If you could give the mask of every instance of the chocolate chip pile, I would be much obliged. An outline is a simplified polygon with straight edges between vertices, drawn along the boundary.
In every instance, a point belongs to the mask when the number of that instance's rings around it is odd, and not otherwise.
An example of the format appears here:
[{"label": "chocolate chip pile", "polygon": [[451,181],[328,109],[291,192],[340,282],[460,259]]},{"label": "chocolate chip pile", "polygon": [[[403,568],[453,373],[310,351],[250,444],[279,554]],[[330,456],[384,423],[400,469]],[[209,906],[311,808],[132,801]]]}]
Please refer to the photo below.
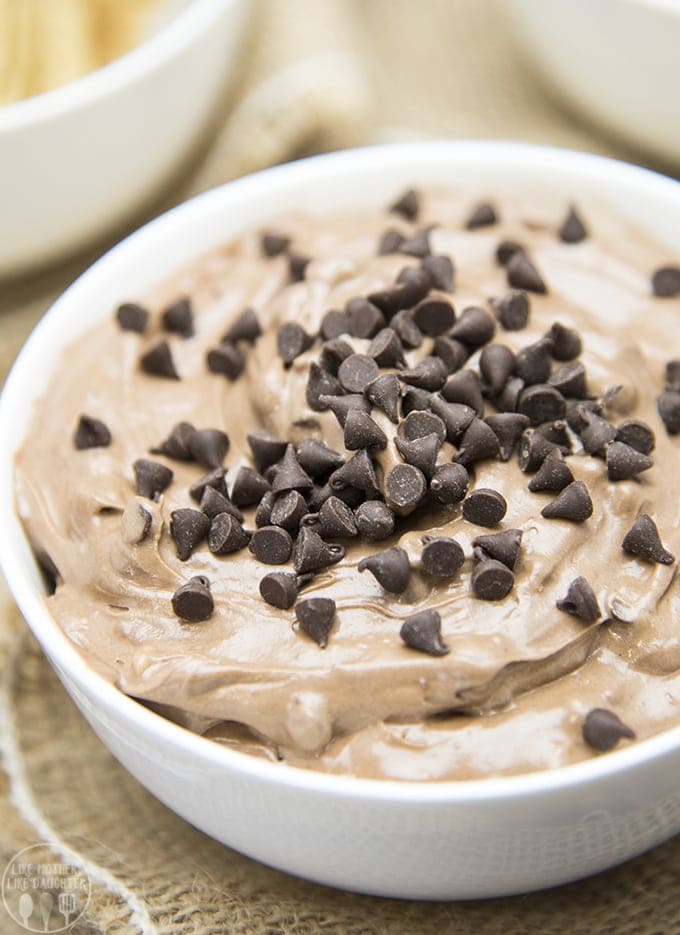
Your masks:
[{"label": "chocolate chip pile", "polygon": [[[612,484],[634,481],[652,467],[656,428],[634,419],[612,421],[621,387],[593,388],[582,358],[582,336],[556,320],[542,338],[515,351],[502,342],[502,332],[520,332],[530,321],[532,295],[549,295],[550,285],[522,243],[506,240],[497,243],[495,262],[506,271],[507,292],[482,306],[454,307],[456,270],[453,257],[431,253],[432,226],[418,226],[421,199],[411,189],[389,208],[414,227],[409,236],[390,226],[375,245],[378,256],[403,255],[405,264],[390,287],[351,298],[342,310],[328,309],[314,335],[292,320],[278,327],[276,367],[306,366],[306,404],[314,412],[331,412],[342,431],[344,450],[338,451],[314,436],[295,444],[254,427],[248,438],[252,465],[239,467],[227,486],[228,435],[222,430],[182,422],[132,465],[137,496],[156,501],[173,482],[172,468],[146,454],[195,464],[204,470],[187,491],[187,506],[173,511],[168,529],[182,563],[205,543],[213,555],[228,556],[247,548],[262,565],[292,565],[292,570],[264,573],[258,588],[263,601],[284,611],[293,609],[298,630],[324,648],[337,621],[335,601],[327,597],[300,598],[300,593],[319,573],[344,560],[346,539],[375,543],[423,525],[421,520],[437,513],[458,511],[466,522],[492,531],[472,539],[471,572],[465,574],[465,550],[454,538],[425,534],[415,568],[404,548],[368,549],[357,570],[370,573],[387,595],[404,594],[414,574],[438,582],[463,582],[474,600],[499,601],[511,595],[522,547],[522,529],[497,529],[512,509],[500,492],[476,483],[484,462],[516,460],[532,493],[552,495],[549,503],[535,508],[538,521],[584,524],[599,508],[585,483],[573,477],[571,458],[592,458]],[[218,378],[238,380],[262,331],[257,310],[247,307],[206,355],[205,367]],[[403,620],[399,633],[407,647],[437,657],[448,653],[439,612],[426,608]],[[642,512],[619,544],[623,554],[651,563],[672,564],[676,559],[663,545],[653,518]],[[196,624],[211,617],[215,606],[207,576],[189,576],[172,597],[172,609],[180,620]],[[603,620],[597,598],[585,575],[577,576],[555,607],[590,626]],[[634,732],[605,709],[593,709],[583,725],[583,737],[594,749],[605,750]],[[670,434],[680,434],[680,360],[669,361],[658,401],[660,425]],[[260,238],[264,257],[286,257],[290,283],[303,281],[311,259],[294,251],[289,237],[269,231]],[[154,378],[181,380],[168,340],[162,339],[139,358],[140,371]],[[191,300],[184,296],[162,311],[161,328],[169,334],[188,339],[195,333]],[[78,450],[110,445],[112,435],[103,421],[83,413],[73,441]],[[138,502],[123,518],[126,540],[140,543],[149,533],[152,515]],[[652,273],[650,290],[660,298],[680,295],[680,268],[669,266]],[[115,312],[120,329],[146,333],[151,316],[142,306],[127,302]],[[563,244],[578,245],[589,233],[573,205],[556,231]],[[470,232],[497,224],[495,206],[480,202],[470,213],[466,226]],[[401,461],[383,472],[377,455],[393,445]],[[350,339],[368,341],[365,353],[357,353]]]}]

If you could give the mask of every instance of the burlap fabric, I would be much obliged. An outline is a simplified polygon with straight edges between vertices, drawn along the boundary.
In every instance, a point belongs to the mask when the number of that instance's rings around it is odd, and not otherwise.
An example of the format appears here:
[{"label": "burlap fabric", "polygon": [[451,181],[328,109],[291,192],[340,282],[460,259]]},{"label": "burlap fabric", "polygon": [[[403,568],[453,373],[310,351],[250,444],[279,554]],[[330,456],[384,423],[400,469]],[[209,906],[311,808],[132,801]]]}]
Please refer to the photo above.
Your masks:
[{"label": "burlap fabric", "polygon": [[[7,598],[0,625],[0,733],[4,770],[0,777],[0,854],[3,865],[24,846],[41,840],[75,849],[92,881],[92,898],[86,916],[71,929],[75,933],[248,933],[469,933],[575,933],[680,933],[680,838],[610,872],[564,888],[525,897],[467,904],[430,904],[381,900],[332,891],[267,869],[219,845],[191,828],[146,793],[113,759],[78,715]],[[255,27],[244,53],[240,77],[226,102],[216,133],[152,213],[233,176],[305,153],[372,141],[435,136],[521,138],[637,158],[567,113],[541,88],[515,50],[497,0],[266,0],[256,8]],[[29,330],[57,294],[107,245],[101,243],[87,255],[49,272],[0,286],[2,342],[0,366],[4,375]],[[0,906],[0,933],[21,932]]]}]

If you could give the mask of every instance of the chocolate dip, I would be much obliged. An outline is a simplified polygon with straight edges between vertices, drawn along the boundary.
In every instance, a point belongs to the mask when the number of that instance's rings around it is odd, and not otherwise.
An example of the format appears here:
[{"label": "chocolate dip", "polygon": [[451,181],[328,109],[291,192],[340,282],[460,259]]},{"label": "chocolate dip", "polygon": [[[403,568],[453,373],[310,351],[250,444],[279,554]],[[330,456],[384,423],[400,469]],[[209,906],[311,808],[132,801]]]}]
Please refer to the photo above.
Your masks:
[{"label": "chocolate dip", "polygon": [[[680,296],[654,294],[650,277],[669,258],[628,231],[608,243],[587,235],[588,204],[580,205],[586,227],[504,199],[484,207],[448,191],[422,191],[390,212],[377,210],[334,217],[278,218],[268,257],[260,231],[248,233],[175,275],[149,297],[131,297],[151,312],[141,331],[122,329],[114,313],[68,347],[43,399],[36,407],[27,439],[17,459],[17,504],[37,555],[58,574],[46,605],[88,664],[128,694],[185,726],[236,749],[326,772],[408,780],[470,779],[546,769],[601,755],[582,725],[593,708],[613,712],[623,725],[619,747],[680,724],[680,602],[676,557],[680,555],[680,444],[661,419],[657,406],[668,361],[679,356]],[[298,582],[297,605],[282,610],[261,598],[260,579],[272,572],[292,572],[291,563],[264,565],[246,546],[230,554],[212,554],[204,537],[184,561],[170,532],[173,511],[200,507],[188,491],[210,468],[154,452],[180,422],[224,431],[231,442],[224,461],[229,494],[242,466],[254,467],[248,434],[262,429],[297,448],[308,437],[318,438],[349,461],[343,429],[333,411],[310,408],[307,390],[311,365],[320,363],[322,321],[329,310],[343,311],[349,301],[392,288],[404,267],[421,268],[423,241],[431,255],[453,259],[454,288],[430,285],[429,296],[452,304],[459,323],[466,308],[482,308],[496,324],[492,341],[517,353],[537,343],[557,322],[580,335],[587,385],[581,396],[581,430],[589,417],[618,428],[635,419],[654,432],[653,464],[626,479],[612,480],[614,435],[590,455],[575,427],[561,428],[569,450],[555,453],[587,491],[593,510],[585,520],[541,515],[563,491],[529,491],[536,470],[522,471],[516,451],[504,461],[497,455],[467,462],[470,489],[497,492],[507,505],[501,522],[489,528],[464,518],[461,501],[442,505],[428,493],[412,507],[390,502],[397,526],[388,539],[326,537],[346,550],[343,558]],[[472,541],[505,530],[521,530],[520,552],[508,580],[509,592],[498,600],[482,598],[471,586],[472,569],[492,558]],[[235,378],[209,370],[206,357],[247,307],[254,310],[261,335],[227,345],[244,356],[243,372]],[[379,486],[368,496],[383,500],[389,471],[405,461],[395,441],[401,430],[375,405],[369,415],[387,441],[367,451]],[[360,561],[395,547],[406,551],[411,569],[404,590],[388,592]],[[420,562],[426,537],[452,537],[463,550],[464,564],[447,577],[429,574]],[[400,633],[406,620],[425,610],[439,612],[441,654],[420,649]],[[336,607],[324,647],[303,628],[295,607],[314,598],[331,598]],[[173,610],[173,595],[195,577],[208,579],[207,618],[191,622]],[[621,546],[639,516],[649,516],[669,559],[650,560]],[[173,478],[154,498],[136,493],[133,463],[145,458],[170,468]],[[525,288],[530,312],[525,328],[505,330],[497,304],[515,285]],[[279,328],[293,321],[315,340],[287,365],[280,356]],[[585,578],[597,605],[587,619],[559,606],[576,578]],[[104,424],[109,434],[92,447],[75,447],[73,435],[83,414]],[[140,360],[167,340],[177,380],[142,368]],[[437,337],[425,335],[419,348],[403,348],[407,373],[432,355]],[[530,269],[510,260],[497,249],[504,240],[519,243]],[[437,467],[460,457],[461,440],[438,447]],[[372,338],[341,334],[355,354],[366,356]],[[480,349],[468,341],[465,368],[479,374]],[[251,504],[235,528],[254,532],[257,503]],[[397,236],[383,242],[387,229],[417,240],[410,256]],[[483,379],[485,419],[498,411]],[[183,310],[166,312],[185,296],[190,302],[190,327]],[[400,374],[394,365],[379,374]]]}]

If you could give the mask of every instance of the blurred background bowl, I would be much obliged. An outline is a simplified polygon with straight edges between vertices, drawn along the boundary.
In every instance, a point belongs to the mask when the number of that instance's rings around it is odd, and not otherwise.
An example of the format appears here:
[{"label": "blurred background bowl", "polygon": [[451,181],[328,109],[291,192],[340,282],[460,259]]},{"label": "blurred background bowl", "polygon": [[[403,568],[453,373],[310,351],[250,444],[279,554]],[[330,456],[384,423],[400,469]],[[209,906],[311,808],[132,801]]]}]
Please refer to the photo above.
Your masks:
[{"label": "blurred background bowl", "polygon": [[0,108],[0,204],[3,208],[0,235],[0,277],[12,276],[38,264],[51,262],[102,236],[152,201],[180,168],[205,134],[235,67],[248,20],[249,0],[188,0],[165,5],[173,13],[150,37],[111,63],[61,87]]},{"label": "blurred background bowl", "polygon": [[671,166],[680,167],[680,127],[678,97],[680,82],[680,0],[511,0],[508,9],[513,19],[517,39],[544,78],[570,106],[588,118],[594,125],[606,130],[645,153]]}]

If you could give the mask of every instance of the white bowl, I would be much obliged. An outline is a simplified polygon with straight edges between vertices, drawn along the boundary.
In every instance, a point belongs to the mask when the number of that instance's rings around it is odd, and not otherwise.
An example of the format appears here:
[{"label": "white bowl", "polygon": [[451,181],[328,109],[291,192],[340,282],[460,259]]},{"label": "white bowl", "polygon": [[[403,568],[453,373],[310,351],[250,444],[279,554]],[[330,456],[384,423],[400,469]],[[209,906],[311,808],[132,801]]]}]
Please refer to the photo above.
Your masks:
[{"label": "white bowl", "polygon": [[52,261],[111,230],[160,192],[198,142],[223,94],[225,81],[236,63],[238,48],[246,27],[249,3],[245,0],[184,0],[181,10],[150,38],[108,65],[59,88],[0,108],[0,199],[2,222],[0,233],[0,277],[17,274],[28,267]]},{"label": "white bowl", "polygon": [[34,331],[8,379],[0,404],[0,561],[17,602],[58,675],[89,723],[122,764],[165,804],[210,836],[270,865],[329,885],[386,896],[440,899],[496,896],[546,887],[591,874],[650,848],[680,830],[680,727],[612,753],[576,765],[522,776],[459,782],[405,782],[356,779],[305,771],[247,756],[190,733],[131,700],[90,670],[51,616],[43,596],[41,578],[13,506],[13,456],[24,438],[32,406],[59,362],[60,351],[94,321],[108,317],[117,302],[132,295],[143,295],[173,269],[239,232],[287,210],[331,211],[358,203],[382,205],[407,185],[449,184],[473,193],[524,195],[561,213],[566,200],[578,199],[595,230],[607,215],[611,224],[634,224],[677,250],[680,225],[680,184],[638,168],[588,155],[513,143],[411,143],[344,152],[268,170],[206,193],[147,225],[101,259],[64,294]]},{"label": "white bowl", "polygon": [[546,80],[576,109],[583,112],[591,121],[641,150],[673,165],[680,165],[680,126],[678,102],[680,77],[680,0],[509,0],[508,9],[514,18],[517,38]]}]

